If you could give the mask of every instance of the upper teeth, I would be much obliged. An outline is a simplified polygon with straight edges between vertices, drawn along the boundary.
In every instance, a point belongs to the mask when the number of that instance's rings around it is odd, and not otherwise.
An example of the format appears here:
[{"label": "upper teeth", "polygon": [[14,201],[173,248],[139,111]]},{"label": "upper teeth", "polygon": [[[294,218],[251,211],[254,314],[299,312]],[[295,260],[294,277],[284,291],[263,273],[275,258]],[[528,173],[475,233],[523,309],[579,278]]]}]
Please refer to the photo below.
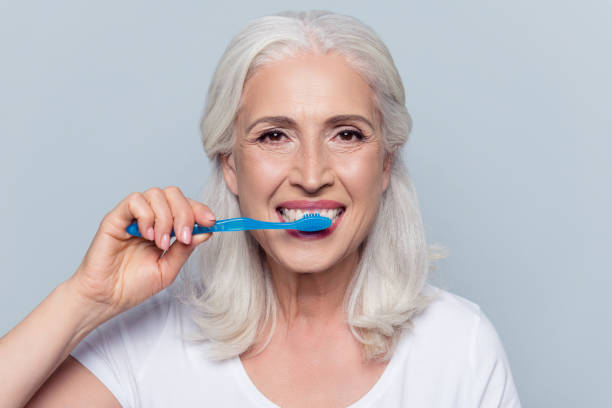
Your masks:
[{"label": "upper teeth", "polygon": [[337,218],[342,212],[342,208],[330,209],[292,209],[281,207],[279,208],[281,215],[285,221],[289,222],[293,222],[302,218],[306,214],[313,214],[317,213],[321,216],[329,218],[334,222]]}]

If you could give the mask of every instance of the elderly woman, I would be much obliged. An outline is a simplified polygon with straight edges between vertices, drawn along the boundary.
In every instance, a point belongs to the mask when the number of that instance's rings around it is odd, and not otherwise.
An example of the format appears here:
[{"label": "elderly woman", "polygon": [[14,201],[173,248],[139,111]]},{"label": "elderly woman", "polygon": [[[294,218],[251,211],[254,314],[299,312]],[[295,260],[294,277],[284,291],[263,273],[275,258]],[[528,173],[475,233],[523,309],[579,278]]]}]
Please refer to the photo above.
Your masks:
[{"label": "elderly woman", "polygon": [[[1,340],[2,403],[9,406],[184,407],[198,406],[323,407],[520,407],[505,351],[491,323],[476,304],[426,283],[434,253],[426,245],[415,193],[402,162],[401,150],[411,129],[402,82],[387,48],[370,28],[353,18],[326,12],[285,13],[256,19],[234,38],[222,57],[211,84],[202,121],[202,138],[205,150],[214,164],[212,179],[202,203],[185,197],[177,187],[155,188],[129,195],[105,216],[76,274],[56,288],[29,316]],[[216,220],[241,216],[273,222],[287,222],[316,211],[333,220],[332,226],[320,232],[305,233],[292,230],[261,230],[192,235],[194,223],[210,227]],[[144,238],[130,236],[125,229],[135,219]],[[170,231],[175,230],[177,239],[170,245]]]}]

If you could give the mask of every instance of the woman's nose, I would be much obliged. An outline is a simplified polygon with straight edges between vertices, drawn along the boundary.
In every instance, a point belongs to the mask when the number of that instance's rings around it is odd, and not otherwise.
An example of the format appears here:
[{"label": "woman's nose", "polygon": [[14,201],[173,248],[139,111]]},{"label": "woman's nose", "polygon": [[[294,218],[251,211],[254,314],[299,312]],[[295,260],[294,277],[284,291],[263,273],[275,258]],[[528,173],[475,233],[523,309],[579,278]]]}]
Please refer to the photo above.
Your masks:
[{"label": "woman's nose", "polygon": [[334,181],[334,177],[329,158],[327,153],[320,142],[310,141],[306,143],[302,143],[296,155],[289,177],[290,184],[302,188],[309,193],[315,193],[324,187],[333,185]]}]

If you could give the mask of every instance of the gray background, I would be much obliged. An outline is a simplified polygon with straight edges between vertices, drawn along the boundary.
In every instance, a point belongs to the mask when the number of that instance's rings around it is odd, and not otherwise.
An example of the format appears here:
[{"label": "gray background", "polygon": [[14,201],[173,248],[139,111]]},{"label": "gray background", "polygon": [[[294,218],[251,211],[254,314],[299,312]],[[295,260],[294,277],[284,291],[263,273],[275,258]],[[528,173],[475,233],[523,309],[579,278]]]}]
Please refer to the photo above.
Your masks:
[{"label": "gray background", "polygon": [[611,383],[609,267],[610,188],[611,85],[612,7],[611,3],[542,1],[484,2],[421,2],[393,3],[342,1],[329,6],[323,1],[261,1],[247,6],[226,2],[84,2],[66,0],[51,2],[0,2],[0,186],[2,190],[1,235],[0,333],[6,333],[78,266],[102,217],[129,192],[177,184],[189,197],[197,198],[210,170],[199,141],[198,124],[212,70],[232,36],[253,17],[287,9],[324,8],[358,17],[374,28],[388,45],[406,86],[408,108],[414,119],[414,131],[406,153],[419,196],[429,241],[444,244],[451,252],[433,277],[434,283],[478,303],[496,326],[505,346],[524,407],[604,407],[611,403],[603,388]]}]

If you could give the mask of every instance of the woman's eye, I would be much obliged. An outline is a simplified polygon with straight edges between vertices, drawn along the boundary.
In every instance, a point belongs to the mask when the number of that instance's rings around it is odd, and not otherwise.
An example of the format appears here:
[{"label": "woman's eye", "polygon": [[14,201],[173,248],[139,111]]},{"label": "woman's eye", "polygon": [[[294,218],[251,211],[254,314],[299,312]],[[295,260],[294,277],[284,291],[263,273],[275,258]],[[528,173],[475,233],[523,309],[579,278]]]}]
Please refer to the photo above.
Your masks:
[{"label": "woman's eye", "polygon": [[338,133],[338,136],[342,141],[347,142],[360,141],[364,140],[364,136],[361,132],[354,130],[343,130]]},{"label": "woman's eye", "polygon": [[281,132],[276,130],[271,130],[273,131],[268,131],[261,134],[257,139],[257,141],[261,141],[266,142],[266,138],[270,142],[274,143],[276,142],[280,142],[285,135]]},{"label": "woman's eye", "polygon": [[[281,143],[288,138],[284,132],[277,130],[272,130],[262,133],[256,140],[257,142],[270,143],[272,144]],[[336,135],[342,143],[346,143],[363,141],[365,137],[361,132],[356,130],[347,129],[341,131]]]}]

